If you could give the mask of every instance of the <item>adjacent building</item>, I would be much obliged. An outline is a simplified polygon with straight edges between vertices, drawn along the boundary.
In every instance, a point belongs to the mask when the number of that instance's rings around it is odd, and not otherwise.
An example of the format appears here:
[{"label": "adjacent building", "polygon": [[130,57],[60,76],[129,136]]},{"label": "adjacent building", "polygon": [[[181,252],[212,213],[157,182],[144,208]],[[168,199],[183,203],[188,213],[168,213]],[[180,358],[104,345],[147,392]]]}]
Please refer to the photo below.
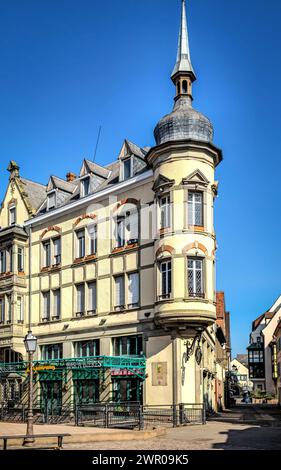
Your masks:
[{"label": "adjacent building", "polygon": [[2,402],[20,403],[25,397],[27,367],[23,339],[29,329],[38,337],[38,346],[35,364],[35,396],[38,407],[49,407],[59,413],[62,407],[82,403],[92,404],[101,401],[138,401],[153,405],[179,403],[205,403],[209,409],[216,409],[230,355],[230,335],[229,316],[224,308],[217,310],[215,278],[217,245],[214,224],[214,205],[218,190],[215,170],[222,160],[222,151],[213,144],[213,127],[211,121],[193,107],[192,86],[196,79],[189,50],[185,5],[183,0],[177,60],[171,77],[175,87],[174,109],[159,121],[154,130],[155,146],[151,148],[125,140],[116,159],[105,167],[85,159],[76,175],[69,171],[64,179],[53,174],[45,186],[22,178],[19,166],[13,161],[9,166],[10,177],[0,214],[0,315],[0,390]]},{"label": "adjacent building", "polygon": [[[253,390],[253,382],[250,380],[249,375],[249,370],[247,362],[242,359],[244,355],[237,355],[237,357],[232,360],[230,366],[232,374],[235,375],[236,379],[235,384],[232,388],[236,389],[235,390],[235,395],[240,395],[244,392],[249,392]],[[239,360],[239,356],[241,357],[242,356],[241,360],[243,361]]]},{"label": "adjacent building", "polygon": [[274,337],[274,333],[280,320],[281,314],[281,295],[267,312],[261,315],[253,322],[250,337],[250,344],[248,347],[248,358],[250,378],[253,383],[253,387],[254,391],[264,392],[277,397],[277,358],[276,343]]}]

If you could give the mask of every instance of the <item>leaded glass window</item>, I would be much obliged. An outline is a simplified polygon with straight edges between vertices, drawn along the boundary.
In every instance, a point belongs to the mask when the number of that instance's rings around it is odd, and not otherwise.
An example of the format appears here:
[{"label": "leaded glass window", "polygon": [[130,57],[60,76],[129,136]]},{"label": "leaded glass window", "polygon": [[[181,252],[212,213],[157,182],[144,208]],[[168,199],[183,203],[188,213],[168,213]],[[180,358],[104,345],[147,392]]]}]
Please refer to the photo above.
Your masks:
[{"label": "leaded glass window", "polygon": [[204,297],[203,278],[203,261],[202,259],[194,258],[189,258],[188,261],[188,290],[189,296],[194,297]]},{"label": "leaded glass window", "polygon": [[203,226],[203,193],[200,192],[190,191],[188,193],[188,223],[189,225],[198,226]]}]

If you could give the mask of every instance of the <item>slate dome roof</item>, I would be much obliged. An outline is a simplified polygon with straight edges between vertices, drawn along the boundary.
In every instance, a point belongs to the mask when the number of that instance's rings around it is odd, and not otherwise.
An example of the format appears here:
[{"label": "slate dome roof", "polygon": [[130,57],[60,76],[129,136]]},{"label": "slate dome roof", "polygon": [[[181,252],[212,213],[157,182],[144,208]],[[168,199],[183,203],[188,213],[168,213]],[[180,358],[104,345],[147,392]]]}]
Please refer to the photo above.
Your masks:
[{"label": "slate dome roof", "polygon": [[182,96],[177,99],[172,112],[161,119],[154,130],[154,134],[157,145],[172,141],[176,141],[190,139],[203,142],[212,143],[214,133],[212,124],[208,118],[196,110],[192,106],[191,100],[188,96],[184,97]]}]

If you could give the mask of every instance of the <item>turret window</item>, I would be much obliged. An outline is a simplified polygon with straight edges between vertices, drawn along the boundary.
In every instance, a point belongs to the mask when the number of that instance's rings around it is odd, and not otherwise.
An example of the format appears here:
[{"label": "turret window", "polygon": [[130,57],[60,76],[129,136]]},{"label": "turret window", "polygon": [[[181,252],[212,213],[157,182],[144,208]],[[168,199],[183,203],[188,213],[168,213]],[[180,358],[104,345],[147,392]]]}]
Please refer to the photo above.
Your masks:
[{"label": "turret window", "polygon": [[159,199],[160,213],[160,229],[162,229],[170,227],[170,214],[171,210],[170,201],[170,197],[171,196],[168,195],[164,196]]},{"label": "turret window", "polygon": [[188,194],[188,224],[194,226],[203,226],[203,193],[201,192],[193,191],[189,191]]},{"label": "turret window", "polygon": [[188,291],[189,297],[197,297],[202,298],[204,297],[204,293],[203,270],[203,259],[193,258],[188,258]]},{"label": "turret window", "polygon": [[188,92],[188,84],[186,80],[183,80],[182,85],[182,92],[185,94],[189,93]]},{"label": "turret window", "polygon": [[167,299],[170,298],[172,289],[172,275],[171,264],[171,260],[161,261],[159,268],[160,268],[160,291],[159,300]]}]

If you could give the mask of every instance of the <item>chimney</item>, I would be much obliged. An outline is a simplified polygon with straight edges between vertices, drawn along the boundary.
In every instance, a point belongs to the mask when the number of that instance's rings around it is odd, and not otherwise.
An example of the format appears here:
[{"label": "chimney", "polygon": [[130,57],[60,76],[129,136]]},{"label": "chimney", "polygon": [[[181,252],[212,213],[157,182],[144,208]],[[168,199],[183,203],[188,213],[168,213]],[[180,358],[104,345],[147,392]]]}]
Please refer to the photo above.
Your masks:
[{"label": "chimney", "polygon": [[66,180],[67,182],[71,182],[77,178],[77,177],[74,173],[70,172],[69,171],[66,175]]}]

